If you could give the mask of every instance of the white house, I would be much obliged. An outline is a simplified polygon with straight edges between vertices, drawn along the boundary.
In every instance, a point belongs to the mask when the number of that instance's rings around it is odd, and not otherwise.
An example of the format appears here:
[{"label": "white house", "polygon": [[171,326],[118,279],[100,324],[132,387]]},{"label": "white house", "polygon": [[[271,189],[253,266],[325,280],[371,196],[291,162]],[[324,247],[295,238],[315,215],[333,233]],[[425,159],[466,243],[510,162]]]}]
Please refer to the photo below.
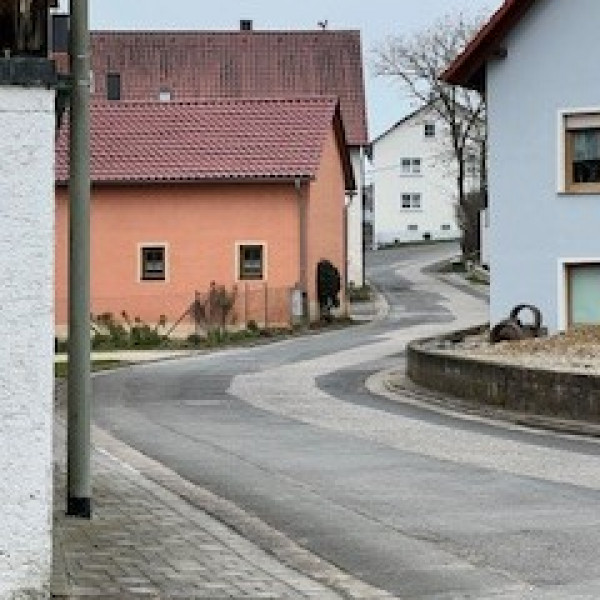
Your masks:
[{"label": "white house", "polygon": [[[370,171],[370,179],[373,186],[373,233],[375,246],[423,240],[457,239],[462,235],[457,222],[457,187],[456,183],[457,171],[447,124],[440,117],[433,106],[425,105],[398,122],[372,142],[372,167]],[[475,179],[471,170],[467,189],[471,189]],[[472,160],[477,160],[474,153]]]},{"label": "white house", "polygon": [[507,0],[443,76],[446,81],[485,91],[487,101],[489,158],[488,195],[490,226],[491,323],[506,317],[513,306],[526,302],[538,306],[550,331],[563,330],[574,324],[600,323],[600,242],[598,236],[600,217],[600,80],[595,74],[592,57],[597,56],[600,48],[597,26],[600,21],[600,3],[596,0],[579,0],[575,3],[562,0]]}]

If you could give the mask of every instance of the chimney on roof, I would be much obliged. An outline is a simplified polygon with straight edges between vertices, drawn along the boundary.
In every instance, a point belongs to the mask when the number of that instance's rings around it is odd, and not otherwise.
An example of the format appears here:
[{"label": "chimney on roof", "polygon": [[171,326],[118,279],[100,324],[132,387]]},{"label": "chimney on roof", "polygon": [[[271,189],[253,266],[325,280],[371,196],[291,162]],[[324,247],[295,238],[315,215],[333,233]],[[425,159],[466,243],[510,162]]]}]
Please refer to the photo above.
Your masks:
[{"label": "chimney on roof", "polygon": [[240,20],[240,31],[252,31],[253,27],[253,23],[252,20]]}]

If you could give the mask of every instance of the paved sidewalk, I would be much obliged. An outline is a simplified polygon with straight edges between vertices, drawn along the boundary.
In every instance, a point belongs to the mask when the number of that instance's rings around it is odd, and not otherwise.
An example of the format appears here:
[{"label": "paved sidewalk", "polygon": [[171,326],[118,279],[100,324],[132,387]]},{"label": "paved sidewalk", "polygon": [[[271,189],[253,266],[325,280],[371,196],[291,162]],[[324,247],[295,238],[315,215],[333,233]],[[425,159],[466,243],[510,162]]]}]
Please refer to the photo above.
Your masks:
[{"label": "paved sidewalk", "polygon": [[88,521],[64,517],[65,470],[64,453],[64,428],[58,425],[55,434],[55,525],[53,595],[58,597],[133,598],[263,598],[292,599],[303,598],[334,599],[342,596],[286,566],[208,515],[103,451],[95,449],[93,455],[94,480],[93,519]]}]

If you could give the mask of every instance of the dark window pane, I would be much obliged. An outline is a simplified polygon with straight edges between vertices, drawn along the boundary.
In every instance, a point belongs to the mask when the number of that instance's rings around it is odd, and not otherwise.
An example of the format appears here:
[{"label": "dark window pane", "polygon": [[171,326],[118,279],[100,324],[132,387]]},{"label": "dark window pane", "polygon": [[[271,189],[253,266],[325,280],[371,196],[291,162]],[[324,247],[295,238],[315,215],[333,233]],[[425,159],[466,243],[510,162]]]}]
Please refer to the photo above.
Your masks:
[{"label": "dark window pane", "polygon": [[600,129],[587,128],[587,129],[575,130],[571,132],[571,136],[573,159],[573,183],[593,183],[600,182]]},{"label": "dark window pane", "polygon": [[435,125],[435,123],[426,123],[424,127],[425,138],[426,137],[435,137],[436,130]]},{"label": "dark window pane", "polygon": [[106,85],[107,99],[115,101],[121,99],[121,78],[120,73],[108,73],[106,77]]},{"label": "dark window pane", "polygon": [[142,249],[142,280],[165,280],[166,269],[165,260],[165,249],[162,247],[148,247]]},{"label": "dark window pane", "polygon": [[255,280],[263,278],[263,247],[258,245],[254,245],[250,246],[240,246],[240,279],[253,279]]},{"label": "dark window pane", "polygon": [[52,25],[53,51],[59,53],[64,53],[68,52],[70,18],[70,16],[63,14],[60,14],[52,16]]},{"label": "dark window pane", "polygon": [[574,161],[573,166],[573,183],[595,183],[600,182],[600,160],[591,160],[587,161]]}]

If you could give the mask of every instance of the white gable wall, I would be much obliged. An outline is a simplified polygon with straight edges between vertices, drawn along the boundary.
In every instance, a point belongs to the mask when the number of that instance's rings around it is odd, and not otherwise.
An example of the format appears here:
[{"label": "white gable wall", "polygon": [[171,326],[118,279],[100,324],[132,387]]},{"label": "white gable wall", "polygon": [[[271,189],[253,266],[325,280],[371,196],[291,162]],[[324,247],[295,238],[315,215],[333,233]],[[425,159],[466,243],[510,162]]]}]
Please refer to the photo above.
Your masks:
[{"label": "white gable wall", "polygon": [[348,283],[353,282],[358,288],[364,284],[363,275],[363,221],[362,198],[362,190],[365,183],[364,179],[365,175],[365,167],[364,150],[359,147],[352,147],[350,150],[350,156],[356,184],[356,194],[351,198],[347,198],[347,241]]},{"label": "white gable wall", "polygon": [[[460,237],[460,231],[457,225],[455,207],[457,199],[456,182],[456,169],[447,131],[443,123],[432,110],[423,110],[386,133],[373,143],[373,158],[371,176],[374,187],[374,234],[377,245],[422,240],[427,234],[433,239],[455,239]],[[402,172],[401,158],[417,158],[421,160],[421,173],[407,175]],[[402,209],[402,194],[421,194],[421,208]],[[424,122],[436,122],[436,138],[426,138],[424,134]],[[410,225],[418,227],[416,231],[408,229]]]},{"label": "white gable wall", "polygon": [[597,28],[600,21],[600,3],[596,0],[577,0],[577,2],[536,2],[506,40],[507,58],[488,63],[489,186],[491,297],[491,319],[494,323],[505,317],[514,305],[525,302],[537,305],[542,311],[545,323],[553,331],[564,328],[566,298],[563,264],[565,260],[600,261],[598,226],[600,222],[600,195],[576,195],[559,193],[558,188],[561,170],[559,112],[600,106],[600,82],[595,64],[600,45]]}]

